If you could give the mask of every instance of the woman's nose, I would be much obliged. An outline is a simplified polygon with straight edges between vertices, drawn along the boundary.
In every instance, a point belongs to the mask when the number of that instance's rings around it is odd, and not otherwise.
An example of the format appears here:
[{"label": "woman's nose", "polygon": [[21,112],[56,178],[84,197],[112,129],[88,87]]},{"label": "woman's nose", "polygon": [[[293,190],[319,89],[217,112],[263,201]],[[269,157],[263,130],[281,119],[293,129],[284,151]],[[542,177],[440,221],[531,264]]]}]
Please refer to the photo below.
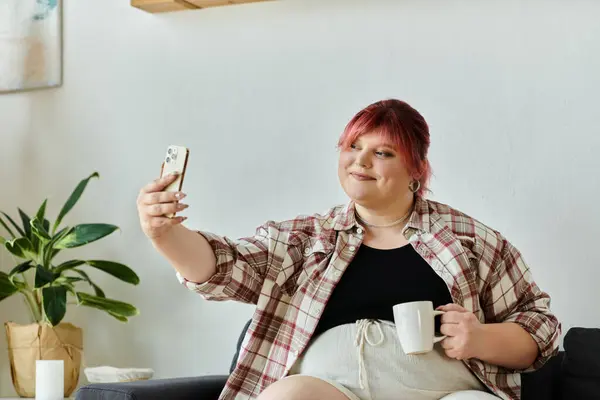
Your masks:
[{"label": "woman's nose", "polygon": [[368,154],[365,153],[367,152],[361,151],[363,152],[358,153],[355,161],[356,165],[360,166],[362,168],[368,168],[370,165],[370,160],[369,162]]}]

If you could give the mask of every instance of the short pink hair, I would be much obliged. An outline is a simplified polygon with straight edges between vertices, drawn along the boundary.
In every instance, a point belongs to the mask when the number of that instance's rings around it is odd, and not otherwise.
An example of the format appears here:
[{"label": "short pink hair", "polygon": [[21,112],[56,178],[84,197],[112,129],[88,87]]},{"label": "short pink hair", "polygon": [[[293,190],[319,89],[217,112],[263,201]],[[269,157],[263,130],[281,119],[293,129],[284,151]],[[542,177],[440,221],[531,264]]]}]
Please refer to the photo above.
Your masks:
[{"label": "short pink hair", "polygon": [[408,171],[413,177],[417,177],[421,185],[416,195],[423,196],[428,189],[428,185],[431,174],[431,167],[427,158],[430,141],[429,127],[421,114],[405,102],[395,99],[387,99],[372,104],[357,113],[349,122],[339,140],[338,148],[346,149],[363,134],[376,131],[385,139],[393,144],[395,148],[404,158]]}]

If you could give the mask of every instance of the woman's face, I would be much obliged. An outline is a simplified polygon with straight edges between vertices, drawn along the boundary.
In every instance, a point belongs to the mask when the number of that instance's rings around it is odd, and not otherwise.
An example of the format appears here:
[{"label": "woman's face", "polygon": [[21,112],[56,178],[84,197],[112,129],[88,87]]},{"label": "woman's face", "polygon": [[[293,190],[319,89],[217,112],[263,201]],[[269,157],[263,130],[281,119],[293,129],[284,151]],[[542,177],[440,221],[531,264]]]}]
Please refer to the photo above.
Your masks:
[{"label": "woman's face", "polygon": [[387,142],[376,133],[371,132],[362,135],[346,149],[341,149],[338,166],[338,176],[343,189],[350,198],[362,206],[375,209],[388,207],[408,196],[413,196],[408,186],[413,179],[406,167],[402,157],[392,144]]}]

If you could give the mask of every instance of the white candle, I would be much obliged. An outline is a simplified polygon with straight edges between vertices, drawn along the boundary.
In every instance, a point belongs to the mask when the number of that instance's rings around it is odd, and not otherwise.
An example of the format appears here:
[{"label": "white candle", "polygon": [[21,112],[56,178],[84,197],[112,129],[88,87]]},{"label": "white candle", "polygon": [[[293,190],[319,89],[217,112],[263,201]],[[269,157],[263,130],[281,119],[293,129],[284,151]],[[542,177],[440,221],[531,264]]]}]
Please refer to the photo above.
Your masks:
[{"label": "white candle", "polygon": [[36,360],[36,393],[35,400],[62,400],[64,397],[64,360]]}]

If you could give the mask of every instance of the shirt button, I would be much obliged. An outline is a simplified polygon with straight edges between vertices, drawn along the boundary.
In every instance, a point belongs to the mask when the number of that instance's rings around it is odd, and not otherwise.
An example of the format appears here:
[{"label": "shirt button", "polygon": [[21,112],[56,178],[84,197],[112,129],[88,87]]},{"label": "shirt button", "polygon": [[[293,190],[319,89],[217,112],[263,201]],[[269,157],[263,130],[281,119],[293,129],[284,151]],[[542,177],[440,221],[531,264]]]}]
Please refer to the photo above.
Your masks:
[{"label": "shirt button", "polygon": [[355,252],[356,248],[355,246],[351,246],[350,245],[349,250],[353,252],[354,250]]},{"label": "shirt button", "polygon": [[307,255],[311,253],[311,250],[308,246],[306,249],[305,247],[304,253]]},{"label": "shirt button", "polygon": [[358,228],[357,231],[358,234],[362,234],[363,233],[363,229],[362,228]]},{"label": "shirt button", "polygon": [[342,275],[341,271],[337,271],[337,269],[334,273],[334,274],[336,277],[340,277]]}]

